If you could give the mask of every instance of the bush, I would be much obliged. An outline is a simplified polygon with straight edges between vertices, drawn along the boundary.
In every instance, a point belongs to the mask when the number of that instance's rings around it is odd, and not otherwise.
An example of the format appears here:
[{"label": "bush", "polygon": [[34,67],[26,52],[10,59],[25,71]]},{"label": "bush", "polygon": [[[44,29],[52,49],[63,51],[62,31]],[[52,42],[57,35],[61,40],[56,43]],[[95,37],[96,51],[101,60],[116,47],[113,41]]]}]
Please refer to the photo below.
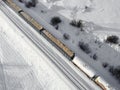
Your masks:
[{"label": "bush", "polygon": [[19,2],[23,2],[23,0],[19,0]]},{"label": "bush", "polygon": [[37,0],[36,2],[36,0],[32,0],[32,6],[35,7],[36,5]]},{"label": "bush", "polygon": [[74,26],[75,27],[79,28],[83,26],[82,23],[82,21],[81,20],[77,21],[76,20],[72,20],[70,23],[70,25]]},{"label": "bush", "polygon": [[65,40],[69,40],[70,36],[66,33],[65,34],[64,32],[63,37]]},{"label": "bush", "polygon": [[41,10],[41,13],[44,13],[44,10]]},{"label": "bush", "polygon": [[88,44],[83,42],[79,42],[79,46],[81,50],[88,54],[91,52],[91,51]]},{"label": "bush", "polygon": [[114,67],[112,66],[109,67],[109,71],[113,76],[114,74]]},{"label": "bush", "polygon": [[112,75],[115,76],[116,79],[119,80],[120,83],[120,66],[114,67],[112,66],[111,65],[109,70]]},{"label": "bush", "polygon": [[108,36],[106,40],[107,44],[108,43],[118,44],[119,38],[118,37],[113,35],[114,36]]},{"label": "bush", "polygon": [[113,70],[115,70],[115,74],[116,78],[119,78],[120,80],[120,66],[118,66]]},{"label": "bush", "polygon": [[109,67],[108,66],[108,63],[104,62],[103,64],[102,62],[102,66],[105,68]]},{"label": "bush", "polygon": [[61,19],[58,17],[53,17],[50,22],[50,24],[54,26],[59,24],[60,22],[61,24]]},{"label": "bush", "polygon": [[36,0],[27,0],[29,1],[25,1],[25,6],[28,8],[37,6],[36,5]]},{"label": "bush", "polygon": [[25,6],[28,8],[30,8],[32,6],[32,2],[25,2]]},{"label": "bush", "polygon": [[96,54],[94,54],[93,57],[94,60],[98,60],[96,59],[98,58]]}]

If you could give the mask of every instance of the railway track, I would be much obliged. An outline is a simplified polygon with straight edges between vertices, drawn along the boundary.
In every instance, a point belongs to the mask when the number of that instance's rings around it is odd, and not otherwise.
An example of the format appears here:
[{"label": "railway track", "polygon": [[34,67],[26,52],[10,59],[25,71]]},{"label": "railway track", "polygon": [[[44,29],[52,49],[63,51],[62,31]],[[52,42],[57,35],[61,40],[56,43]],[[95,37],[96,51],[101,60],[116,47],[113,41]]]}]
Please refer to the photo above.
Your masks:
[{"label": "railway track", "polygon": [[[78,75],[63,59],[60,55],[53,50],[52,45],[41,36],[40,37],[42,38],[38,38],[35,34],[33,28],[30,29],[30,27],[26,22],[26,26],[24,23],[25,23],[24,20],[23,20],[17,15],[3,2],[0,3],[0,8],[13,23],[28,37],[38,48],[40,50],[48,57],[51,61],[52,62],[61,70],[61,72],[65,74],[66,78],[67,78],[80,90],[93,90],[96,88],[91,87],[91,85]],[[99,90],[99,89],[96,85],[97,90]]]}]

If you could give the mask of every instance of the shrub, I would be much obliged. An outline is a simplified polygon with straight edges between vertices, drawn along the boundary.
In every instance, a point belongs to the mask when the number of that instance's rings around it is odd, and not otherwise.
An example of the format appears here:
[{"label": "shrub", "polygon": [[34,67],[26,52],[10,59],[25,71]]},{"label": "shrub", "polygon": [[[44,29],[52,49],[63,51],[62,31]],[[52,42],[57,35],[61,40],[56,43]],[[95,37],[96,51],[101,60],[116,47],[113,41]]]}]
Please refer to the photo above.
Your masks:
[{"label": "shrub", "polygon": [[44,13],[44,10],[41,10],[41,13]]},{"label": "shrub", "polygon": [[91,52],[91,51],[88,44],[83,42],[79,42],[79,46],[81,50],[88,54]]},{"label": "shrub", "polygon": [[106,40],[107,44],[108,43],[118,44],[119,38],[117,36],[111,35],[113,36],[108,36]]},{"label": "shrub", "polygon": [[36,0],[32,0],[32,6],[35,7],[36,5]]},{"label": "shrub", "polygon": [[65,40],[69,40],[70,36],[66,33],[65,34],[64,32],[63,37]]},{"label": "shrub", "polygon": [[114,67],[112,66],[109,67],[109,71],[113,76],[114,74]]},{"label": "shrub", "polygon": [[81,20],[77,21],[76,20],[72,20],[70,23],[70,25],[74,26],[75,27],[79,28],[83,26],[82,23],[82,21]]},{"label": "shrub", "polygon": [[19,0],[19,2],[23,2],[23,0]]},{"label": "shrub", "polygon": [[54,26],[59,24],[60,22],[61,24],[61,19],[58,17],[53,17],[50,22],[50,24]]},{"label": "shrub", "polygon": [[120,80],[120,66],[117,66],[114,70],[116,78],[119,78]]},{"label": "shrub", "polygon": [[120,83],[120,66],[115,67],[111,66],[109,70],[112,75],[118,80],[119,80]]},{"label": "shrub", "polygon": [[98,60],[96,59],[98,58],[96,54],[94,54],[93,57],[94,60]]},{"label": "shrub", "polygon": [[120,66],[115,67],[111,66],[110,66],[109,71],[120,83]]},{"label": "shrub", "polygon": [[25,1],[25,6],[28,8],[37,6],[36,5],[36,0],[27,0],[29,1]]},{"label": "shrub", "polygon": [[32,6],[32,2],[25,2],[25,6],[28,8],[30,8]]},{"label": "shrub", "polygon": [[103,62],[105,63],[102,63],[102,65],[104,68],[108,67],[108,63],[107,62]]}]

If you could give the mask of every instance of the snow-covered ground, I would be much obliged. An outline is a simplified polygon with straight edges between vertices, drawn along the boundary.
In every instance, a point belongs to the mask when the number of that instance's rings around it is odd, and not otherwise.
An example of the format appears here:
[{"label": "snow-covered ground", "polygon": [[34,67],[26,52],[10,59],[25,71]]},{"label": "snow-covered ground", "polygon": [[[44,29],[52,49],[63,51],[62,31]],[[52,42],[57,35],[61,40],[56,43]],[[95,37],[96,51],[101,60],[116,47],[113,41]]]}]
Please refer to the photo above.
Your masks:
[{"label": "snow-covered ground", "polygon": [[[12,0],[14,1],[30,14],[40,23],[48,30],[52,33],[63,42],[70,48],[82,59],[92,67],[112,85],[119,89],[120,87],[119,83],[120,79],[119,74],[120,76],[120,72],[117,73],[119,78],[114,78],[116,77],[109,72],[109,71],[111,67],[119,67],[120,65],[120,40],[119,40],[118,44],[114,45],[115,44],[109,44],[104,42],[107,36],[114,35],[118,36],[120,38],[120,4],[119,6],[120,0],[72,0],[38,0],[39,2],[35,8],[26,8],[24,4],[22,3],[18,3],[18,1],[16,0]],[[60,17],[62,21],[59,25],[58,30],[54,29],[48,29],[44,23],[42,22],[45,21],[46,23],[50,23],[51,18],[53,17],[56,16]],[[78,20],[83,20],[83,31],[79,28],[74,27],[69,24],[73,19]],[[89,53],[87,54],[82,51],[78,46],[79,42],[82,42],[89,45]],[[69,39],[67,40],[64,39],[63,36],[66,32],[69,36]],[[103,65],[108,65],[104,68]]]},{"label": "snow-covered ground", "polygon": [[0,90],[76,90],[76,88],[66,79],[63,75],[49,60],[46,56],[33,45],[25,35],[21,33],[17,27],[12,24],[10,20],[0,11]]},{"label": "snow-covered ground", "polygon": [[[64,9],[58,11],[59,13],[63,15],[67,18],[71,19],[73,18],[77,19],[81,19],[87,21],[93,22],[97,24],[109,27],[118,28],[120,28],[120,14],[119,10],[120,12],[120,7],[119,5],[120,1],[118,0],[101,0],[103,1],[99,0],[38,0],[41,2],[49,8],[53,6],[53,7],[56,6],[63,7]],[[73,10],[73,13],[75,9],[76,10],[75,17],[72,17],[71,13],[72,13]],[[86,5],[88,8],[89,9],[85,9]]]}]

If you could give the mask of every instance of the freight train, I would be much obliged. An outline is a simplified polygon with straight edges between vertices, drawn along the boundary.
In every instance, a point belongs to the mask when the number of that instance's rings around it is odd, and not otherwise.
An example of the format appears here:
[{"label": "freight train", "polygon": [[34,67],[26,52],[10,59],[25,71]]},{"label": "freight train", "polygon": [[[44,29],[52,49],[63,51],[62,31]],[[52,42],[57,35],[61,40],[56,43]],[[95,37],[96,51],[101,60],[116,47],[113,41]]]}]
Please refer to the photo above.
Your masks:
[{"label": "freight train", "polygon": [[11,7],[14,11],[24,19],[25,19],[25,21],[33,27],[40,32],[40,34],[53,44],[56,48],[57,46],[57,49],[61,51],[70,61],[82,71],[89,77],[87,78],[89,78],[102,88],[104,90],[113,90],[113,89],[101,76],[97,75],[95,71],[91,68],[88,66],[90,65],[88,65],[75,55],[75,53],[71,50],[59,40],[47,30],[34,19],[27,13],[18,6],[11,0],[3,0],[7,5]]}]

